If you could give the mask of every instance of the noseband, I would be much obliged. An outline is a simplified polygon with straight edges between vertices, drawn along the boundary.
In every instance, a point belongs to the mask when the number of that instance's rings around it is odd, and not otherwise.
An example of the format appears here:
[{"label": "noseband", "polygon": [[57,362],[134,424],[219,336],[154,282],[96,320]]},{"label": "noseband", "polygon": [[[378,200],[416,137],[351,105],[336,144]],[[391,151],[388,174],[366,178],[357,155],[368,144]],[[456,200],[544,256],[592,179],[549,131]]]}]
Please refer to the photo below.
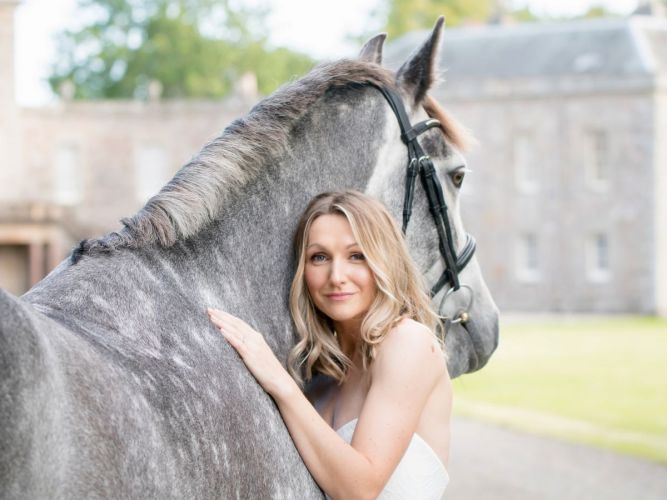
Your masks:
[{"label": "noseband", "polygon": [[443,298],[443,302],[452,292],[459,290],[462,286],[459,281],[459,274],[470,261],[475,251],[476,245],[474,238],[466,232],[466,243],[458,256],[454,246],[450,221],[447,212],[448,208],[444,198],[442,187],[431,159],[424,151],[417,139],[422,134],[431,128],[440,127],[440,121],[431,118],[411,126],[411,124],[402,99],[398,92],[390,88],[384,87],[377,87],[382,93],[391,107],[399,123],[402,141],[406,144],[408,151],[408,163],[406,175],[402,230],[405,235],[411,215],[416,175],[420,176],[421,183],[427,196],[430,211],[437,230],[439,241],[439,250],[445,262],[445,268],[442,274],[430,291],[431,297],[435,296],[445,285],[449,283],[450,287]]}]

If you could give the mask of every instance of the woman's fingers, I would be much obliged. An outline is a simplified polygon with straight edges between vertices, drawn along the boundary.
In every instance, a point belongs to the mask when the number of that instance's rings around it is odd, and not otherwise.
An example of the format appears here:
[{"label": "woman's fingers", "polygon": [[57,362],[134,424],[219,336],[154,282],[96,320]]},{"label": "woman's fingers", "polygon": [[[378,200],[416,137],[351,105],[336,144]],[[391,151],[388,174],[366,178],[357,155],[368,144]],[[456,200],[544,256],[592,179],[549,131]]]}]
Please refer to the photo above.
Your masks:
[{"label": "woman's fingers", "polygon": [[243,348],[243,342],[237,337],[228,333],[221,329],[221,333],[226,340],[238,351]]},{"label": "woman's fingers", "polygon": [[208,311],[210,319],[215,326],[219,328],[223,336],[231,343],[234,348],[242,354],[240,350],[245,350],[248,341],[251,340],[251,336],[254,331],[242,320],[234,321],[235,317],[222,311],[208,308]]},{"label": "woman's fingers", "polygon": [[232,336],[240,341],[247,337],[247,333],[240,331],[232,325],[223,321],[215,320],[217,319],[212,319],[212,321],[221,331],[221,332],[226,334],[226,336]]},{"label": "woman's fingers", "polygon": [[209,316],[214,323],[228,331],[247,339],[254,338],[261,335],[257,332],[244,321],[237,317],[223,311],[209,308]]},{"label": "woman's fingers", "polygon": [[237,318],[222,311],[217,310],[213,309],[209,309],[209,316],[216,321],[221,324],[237,330],[242,326]]},{"label": "woman's fingers", "polygon": [[239,318],[223,311],[217,311],[216,313],[220,319],[228,324],[238,330],[251,330],[250,326],[245,322]]},{"label": "woman's fingers", "polygon": [[249,370],[260,384],[269,394],[273,394],[291,380],[284,368],[275,356],[263,335],[255,330],[242,320],[228,313],[216,309],[208,308],[207,312],[211,321],[220,331],[223,336],[236,350]]},{"label": "woman's fingers", "polygon": [[213,309],[209,309],[208,312],[210,319],[218,324],[225,325],[229,327],[237,327],[231,320],[230,316],[225,314],[221,311]]}]

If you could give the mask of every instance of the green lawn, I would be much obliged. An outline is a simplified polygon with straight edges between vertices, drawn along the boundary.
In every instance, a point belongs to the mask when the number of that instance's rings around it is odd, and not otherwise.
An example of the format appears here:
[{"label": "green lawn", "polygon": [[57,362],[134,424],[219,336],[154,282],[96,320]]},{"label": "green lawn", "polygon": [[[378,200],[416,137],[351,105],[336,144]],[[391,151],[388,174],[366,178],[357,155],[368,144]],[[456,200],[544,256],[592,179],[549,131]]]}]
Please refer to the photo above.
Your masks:
[{"label": "green lawn", "polygon": [[641,317],[608,317],[598,318],[511,321],[502,324],[499,348],[487,365],[479,372],[455,379],[455,413],[489,421],[531,432],[555,436],[609,448],[667,464],[667,320]]}]

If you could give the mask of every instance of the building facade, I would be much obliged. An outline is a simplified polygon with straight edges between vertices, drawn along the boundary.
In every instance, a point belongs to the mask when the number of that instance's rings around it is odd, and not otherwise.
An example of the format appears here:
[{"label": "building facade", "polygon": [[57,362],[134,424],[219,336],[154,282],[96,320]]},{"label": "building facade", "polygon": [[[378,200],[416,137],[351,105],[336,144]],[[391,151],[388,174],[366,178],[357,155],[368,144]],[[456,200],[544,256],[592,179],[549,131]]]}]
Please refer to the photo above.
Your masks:
[{"label": "building facade", "polygon": [[[467,157],[473,173],[465,181],[462,203],[465,225],[478,241],[478,259],[501,310],[537,311],[667,313],[667,113],[667,20],[663,17],[634,15],[627,18],[587,20],[542,24],[510,24],[447,30],[440,58],[446,82],[435,92],[440,101],[473,131],[480,144]],[[402,61],[423,35],[415,32],[396,42],[388,54],[391,63]]]},{"label": "building facade", "polygon": [[229,122],[245,113],[257,98],[252,83],[247,81],[233,98],[222,101],[160,101],[157,95],[147,101],[113,101],[77,102],[62,98],[57,105],[39,108],[19,108],[16,103],[14,87],[13,33],[15,8],[21,1],[0,0],[0,115],[0,286],[18,295],[23,293],[65,258],[80,239],[99,235],[120,228],[120,219],[133,214],[154,194],[208,141],[220,133]]},{"label": "building facade", "polygon": [[[503,24],[447,30],[440,58],[446,82],[435,91],[436,98],[475,134],[480,144],[467,155],[472,173],[466,179],[462,193],[463,222],[478,241],[478,259],[500,309],[517,311],[667,313],[667,19],[649,16],[545,24]],[[118,229],[120,218],[133,214],[209,139],[218,134],[228,122],[246,112],[255,97],[248,94],[222,102],[179,101],[73,102],[63,99],[57,106],[35,109],[18,108],[15,102],[12,76],[0,82],[0,286],[20,295],[65,257],[77,240]],[[13,13],[17,1],[0,0],[0,70],[13,73]],[[415,32],[387,46],[387,65],[399,63],[425,36]]]}]

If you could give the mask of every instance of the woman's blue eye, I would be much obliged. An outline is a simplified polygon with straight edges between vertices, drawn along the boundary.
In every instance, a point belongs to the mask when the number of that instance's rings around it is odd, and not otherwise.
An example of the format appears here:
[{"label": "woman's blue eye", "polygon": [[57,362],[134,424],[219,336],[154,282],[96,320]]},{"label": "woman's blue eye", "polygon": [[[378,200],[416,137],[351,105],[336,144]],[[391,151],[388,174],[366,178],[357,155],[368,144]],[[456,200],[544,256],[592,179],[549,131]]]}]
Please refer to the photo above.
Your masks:
[{"label": "woman's blue eye", "polygon": [[361,253],[355,253],[350,257],[356,260],[365,260],[365,256]]},{"label": "woman's blue eye", "polygon": [[325,260],[325,256],[321,254],[315,254],[311,256],[310,259],[313,262],[321,262]]}]

